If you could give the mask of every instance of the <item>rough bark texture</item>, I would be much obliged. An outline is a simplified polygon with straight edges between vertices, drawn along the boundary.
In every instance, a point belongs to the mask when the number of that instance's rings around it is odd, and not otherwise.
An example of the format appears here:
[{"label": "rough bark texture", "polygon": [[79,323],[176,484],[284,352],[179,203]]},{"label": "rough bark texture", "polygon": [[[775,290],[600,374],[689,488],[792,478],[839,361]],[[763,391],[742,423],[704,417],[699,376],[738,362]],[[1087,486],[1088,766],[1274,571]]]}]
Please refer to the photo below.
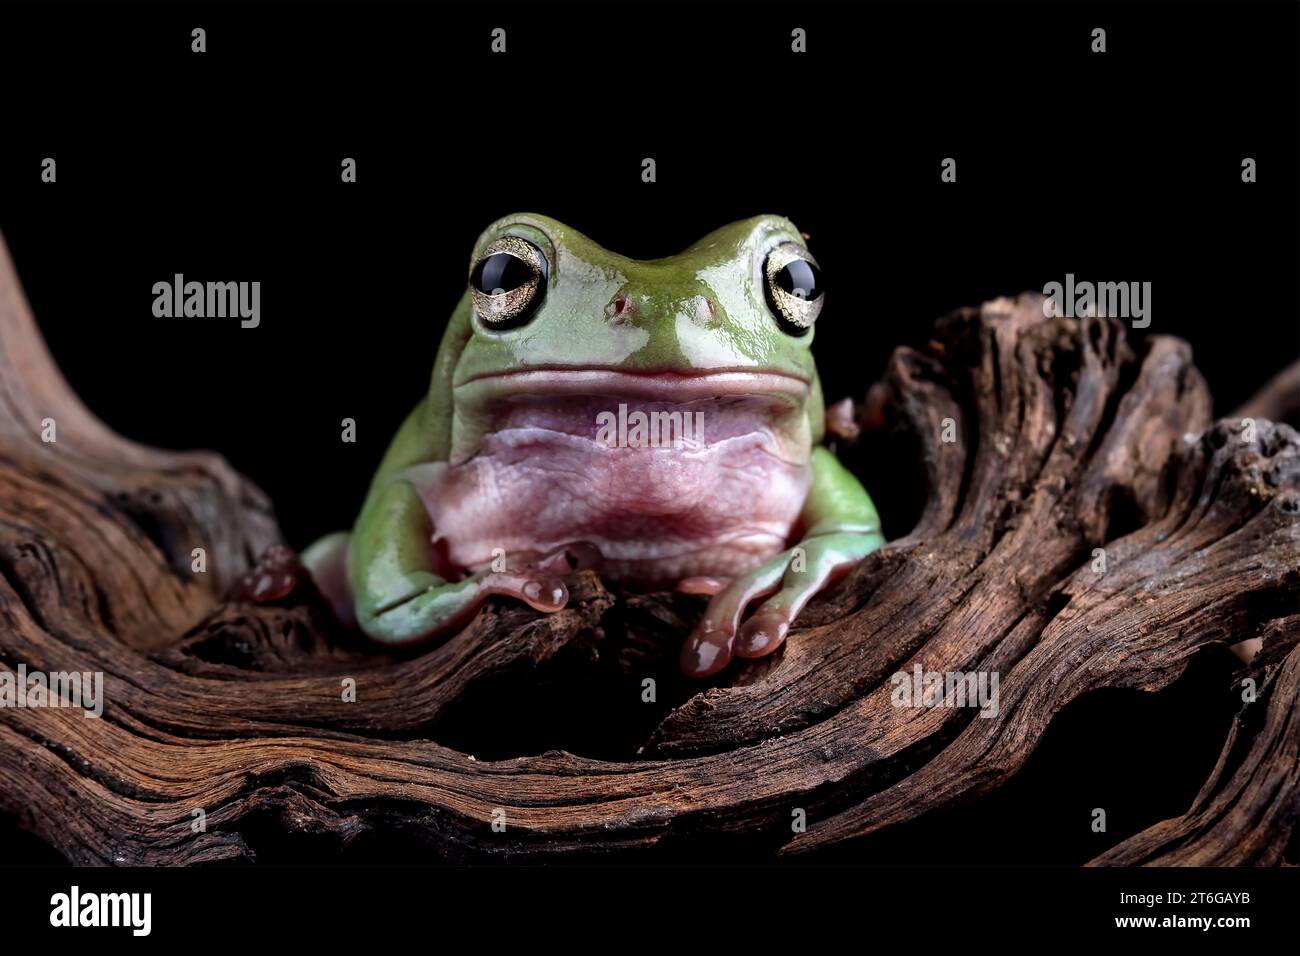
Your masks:
[{"label": "rough bark texture", "polygon": [[[444,859],[643,859],[657,844],[722,849],[744,840],[751,857],[795,857],[846,844],[998,788],[1021,768],[1066,704],[1102,687],[1157,691],[1173,682],[1201,648],[1262,636],[1264,651],[1233,680],[1253,679],[1258,697],[1243,706],[1212,775],[1186,814],[1135,834],[1094,863],[1277,863],[1296,825],[1300,777],[1300,615],[1300,443],[1291,428],[1259,420],[1251,437],[1232,421],[1210,423],[1210,395],[1180,339],[1149,337],[1136,352],[1117,320],[1045,318],[1036,296],[997,301],[942,319],[926,349],[899,349],[864,406],[862,454],[877,439],[907,451],[900,470],[924,499],[915,525],[813,605],[777,658],[745,665],[702,693],[672,675],[676,647],[703,605],[698,597],[617,594],[588,573],[574,581],[570,608],[548,618],[506,603],[488,606],[466,631],[439,647],[400,655],[376,652],[333,626],[307,580],[270,605],[223,599],[279,535],[269,500],[217,456],[146,449],[114,435],[79,404],[51,361],[0,247],[0,667],[105,672],[107,706],[100,720],[72,708],[0,709],[0,808],[75,863],[191,863],[254,858],[265,835],[329,847],[380,833]],[[632,704],[594,721],[621,722],[626,751],[587,757],[545,748],[546,723],[531,692],[567,677],[602,702],[613,685]],[[998,672],[1001,704],[992,718],[971,708],[894,706],[891,674],[922,670]],[[643,678],[657,678],[657,703],[641,703]],[[206,548],[207,572],[191,572],[191,549]],[[791,830],[793,808],[807,812],[807,832]],[[57,422],[57,442],[40,439],[45,418]],[[343,702],[343,679],[356,680],[357,701]]]}]

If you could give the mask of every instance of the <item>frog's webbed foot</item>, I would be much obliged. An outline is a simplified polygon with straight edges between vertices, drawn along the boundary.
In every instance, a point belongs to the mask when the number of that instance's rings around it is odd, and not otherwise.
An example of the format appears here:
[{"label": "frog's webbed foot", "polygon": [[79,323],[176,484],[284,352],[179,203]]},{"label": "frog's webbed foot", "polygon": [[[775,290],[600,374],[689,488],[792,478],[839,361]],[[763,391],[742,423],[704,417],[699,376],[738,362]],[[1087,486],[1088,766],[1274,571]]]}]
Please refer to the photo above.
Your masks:
[{"label": "frog's webbed foot", "polygon": [[[761,658],[780,648],[792,624],[811,598],[885,542],[879,533],[839,532],[812,536],[752,572],[741,576],[712,598],[698,626],[682,647],[680,661],[684,673],[697,679],[714,674],[726,666],[734,657]],[[752,603],[764,599],[742,625],[743,614]]]},{"label": "frog's webbed foot", "polygon": [[361,629],[375,641],[392,645],[412,644],[458,629],[468,623],[490,596],[501,595],[517,599],[538,611],[549,613],[562,609],[568,601],[568,589],[558,577],[530,572],[502,572],[484,571],[457,582],[446,582],[431,575],[425,583],[411,582],[416,585],[411,591],[397,596],[360,616]]},{"label": "frog's webbed foot", "polygon": [[361,629],[373,639],[391,645],[410,644],[459,629],[469,622],[489,597],[496,595],[514,598],[543,613],[553,613],[566,607],[570,594],[561,576],[599,564],[599,550],[584,542],[576,542],[543,554],[511,555],[501,570],[486,569],[457,582],[447,582],[430,573],[412,575],[408,580],[405,592],[381,603],[360,618]]}]

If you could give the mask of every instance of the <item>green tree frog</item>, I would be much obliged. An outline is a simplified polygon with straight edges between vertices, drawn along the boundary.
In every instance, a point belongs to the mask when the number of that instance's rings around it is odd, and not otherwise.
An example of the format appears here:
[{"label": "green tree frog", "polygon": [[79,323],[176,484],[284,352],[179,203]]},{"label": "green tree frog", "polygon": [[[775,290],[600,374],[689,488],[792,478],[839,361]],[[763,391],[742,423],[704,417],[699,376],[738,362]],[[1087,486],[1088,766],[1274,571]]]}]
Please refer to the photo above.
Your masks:
[{"label": "green tree frog", "polygon": [[680,651],[681,668],[694,678],[715,674],[735,657],[758,658],[776,651],[810,598],[884,542],[876,509],[864,488],[823,443],[826,410],[810,346],[824,299],[820,271],[800,232],[785,217],[759,216],[718,229],[679,255],[647,261],[625,259],[551,218],[523,213],[499,219],[480,236],[471,256],[468,285],[440,343],[428,392],[399,428],[375,476],[352,532],[327,536],[304,552],[302,559],[338,614],[377,642],[400,646],[444,635],[467,623],[489,595],[507,595],[543,612],[557,611],[569,600],[562,575],[577,567],[595,567],[604,578],[635,589],[672,588],[711,596],[703,617]]}]

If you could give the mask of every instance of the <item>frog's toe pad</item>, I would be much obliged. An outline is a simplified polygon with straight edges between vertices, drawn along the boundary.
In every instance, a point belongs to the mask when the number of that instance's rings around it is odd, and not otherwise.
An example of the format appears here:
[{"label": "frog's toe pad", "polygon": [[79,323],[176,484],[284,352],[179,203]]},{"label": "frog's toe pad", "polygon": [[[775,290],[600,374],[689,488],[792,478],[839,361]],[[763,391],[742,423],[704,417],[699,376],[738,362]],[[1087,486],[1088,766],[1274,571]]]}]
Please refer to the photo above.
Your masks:
[{"label": "frog's toe pad", "polygon": [[680,580],[675,586],[674,590],[680,593],[711,596],[718,594],[729,585],[731,579],[711,576],[692,576]]},{"label": "frog's toe pad", "polygon": [[479,601],[489,595],[502,595],[512,597],[523,602],[539,612],[550,613],[563,609],[568,602],[568,590],[562,581],[549,575],[530,573],[489,573],[481,579],[476,596]]},{"label": "frog's toe pad", "polygon": [[295,551],[279,544],[268,547],[255,564],[231,586],[226,599],[235,602],[266,604],[277,601],[289,595],[311,576],[308,569]]},{"label": "frog's toe pad", "polygon": [[[701,622],[682,647],[680,665],[687,675],[699,679],[721,671],[735,656],[752,659],[767,656],[783,646],[790,628],[810,600],[883,542],[879,534],[853,531],[822,534],[806,539],[798,546],[786,551],[754,571],[735,579],[712,598]],[[758,602],[749,619],[743,619],[748,608]]]},{"label": "frog's toe pad", "polygon": [[742,658],[761,658],[773,652],[783,644],[789,631],[791,619],[787,611],[781,610],[769,610],[764,607],[759,610],[742,625],[736,640],[734,650],[735,655]]},{"label": "frog's toe pad", "polygon": [[697,678],[707,677],[723,669],[731,661],[734,633],[723,628],[713,629],[702,626],[692,633],[683,644],[679,657],[681,669],[689,676]]}]

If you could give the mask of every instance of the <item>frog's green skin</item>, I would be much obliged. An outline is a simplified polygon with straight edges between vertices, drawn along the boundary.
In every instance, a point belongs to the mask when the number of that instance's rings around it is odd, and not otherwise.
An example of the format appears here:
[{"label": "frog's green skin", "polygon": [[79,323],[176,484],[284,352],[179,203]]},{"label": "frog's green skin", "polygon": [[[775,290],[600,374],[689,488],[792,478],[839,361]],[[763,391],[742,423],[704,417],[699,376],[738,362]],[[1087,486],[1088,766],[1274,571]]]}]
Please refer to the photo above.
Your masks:
[{"label": "frog's green skin", "polygon": [[[546,612],[560,609],[568,599],[561,575],[579,563],[598,567],[610,579],[714,594],[702,620],[682,649],[682,667],[694,677],[718,672],[735,655],[758,658],[775,650],[809,598],[883,542],[876,510],[861,484],[822,446],[825,408],[810,348],[814,332],[791,336],[778,325],[764,296],[763,262],[775,244],[804,242],[793,223],[765,215],[719,229],[676,257],[637,262],[607,251],[576,231],[541,215],[513,215],[492,224],[478,239],[471,266],[493,240],[508,235],[526,239],[546,255],[550,270],[541,304],[526,324],[504,331],[486,327],[468,290],[454,312],[435,360],[429,392],[403,423],[380,465],[351,535],[332,535],[308,549],[303,558],[341,611],[377,642],[407,644],[443,634],[467,622],[489,594],[510,595]],[[620,404],[699,411],[716,430],[694,454],[680,447],[610,449],[596,444],[584,428],[599,410],[616,411]]]}]

